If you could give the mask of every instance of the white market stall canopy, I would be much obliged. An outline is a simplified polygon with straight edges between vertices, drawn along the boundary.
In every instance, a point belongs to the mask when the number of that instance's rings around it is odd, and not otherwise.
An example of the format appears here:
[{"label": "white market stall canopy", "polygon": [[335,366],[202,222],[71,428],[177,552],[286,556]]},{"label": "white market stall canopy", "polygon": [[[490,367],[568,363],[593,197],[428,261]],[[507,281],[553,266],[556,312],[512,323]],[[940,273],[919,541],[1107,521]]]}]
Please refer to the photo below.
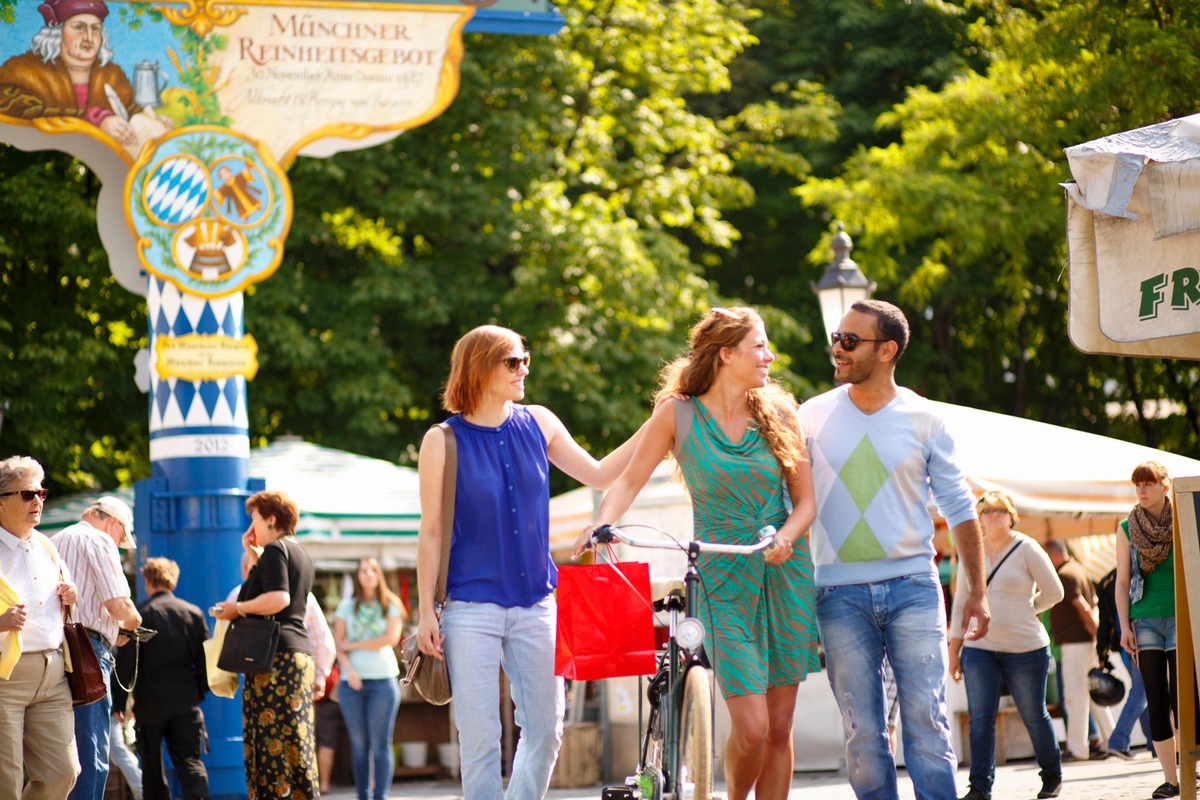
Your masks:
[{"label": "white market stall canopy", "polygon": [[[1021,516],[1020,529],[1038,539],[1112,533],[1136,502],[1130,477],[1135,465],[1150,459],[1162,463],[1172,476],[1200,475],[1200,461],[1120,440],[1017,417],[938,402],[936,406],[956,440],[958,459],[975,493],[996,489],[1011,494]],[[682,484],[670,477],[674,464],[668,460],[658,469],[623,521],[651,524],[690,539],[692,529],[690,500]],[[582,527],[590,520],[598,494],[588,489],[578,489],[551,499],[551,537],[554,548],[568,550]]]},{"label": "white market stall canopy", "polygon": [[[301,508],[296,535],[313,557],[319,569],[338,571],[352,569],[358,557],[375,556],[386,570],[416,566],[416,540],[420,516],[417,470],[393,463],[283,437],[264,447],[250,450],[249,476],[265,479],[267,488],[288,492]],[[49,535],[77,521],[85,507],[102,492],[75,497],[47,508],[38,529]],[[134,504],[133,489],[122,489],[108,492]]]},{"label": "white market stall canopy", "polygon": [[1151,459],[1164,465],[1172,477],[1200,475],[1200,461],[1116,439],[1016,417],[939,402],[935,404],[956,441],[959,462],[976,492],[999,489],[1012,496],[1019,512],[1025,517],[1080,518],[1091,516],[1126,516],[1136,501],[1130,479],[1135,465]]},{"label": "white market stall canopy", "polygon": [[[1135,465],[1149,459],[1163,463],[1173,477],[1200,476],[1200,461],[1106,437],[1015,417],[943,403],[936,404],[957,439],[959,460],[975,492],[998,488],[1012,495],[1022,518],[1021,529],[1038,539],[1113,532],[1135,502],[1129,477]],[[420,515],[417,470],[380,460],[292,439],[280,439],[250,452],[250,476],[265,479],[268,488],[287,491],[302,508],[297,534],[323,570],[345,571],[361,556],[374,555],[387,570],[414,567]],[[684,541],[692,537],[691,502],[682,484],[672,477],[675,465],[669,459],[660,466],[623,520],[661,527]],[[591,519],[601,493],[583,487],[557,496],[550,500],[550,541],[557,560],[566,560],[577,534]],[[49,535],[78,520],[83,509],[99,494],[112,493],[134,504],[132,488],[77,496],[48,506],[39,529]],[[674,574],[674,560],[667,553],[666,574]]]}]

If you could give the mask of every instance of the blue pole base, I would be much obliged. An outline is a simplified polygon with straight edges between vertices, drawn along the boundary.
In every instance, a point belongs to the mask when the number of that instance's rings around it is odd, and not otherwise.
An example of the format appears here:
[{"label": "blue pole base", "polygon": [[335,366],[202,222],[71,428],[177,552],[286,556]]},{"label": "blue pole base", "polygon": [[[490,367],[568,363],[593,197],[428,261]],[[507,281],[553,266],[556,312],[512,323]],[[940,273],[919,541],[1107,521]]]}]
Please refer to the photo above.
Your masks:
[{"label": "blue pole base", "polygon": [[[149,557],[165,557],[178,562],[181,572],[175,595],[205,610],[224,598],[240,583],[241,536],[249,525],[244,509],[245,499],[266,486],[261,479],[241,479],[240,486],[228,488],[189,488],[172,492],[170,484],[183,483],[164,477],[152,477],[135,484],[135,530],[138,536],[138,569]],[[231,700],[209,694],[201,705],[209,738],[209,752],[203,758],[209,776],[209,797],[244,800],[247,796],[242,739],[241,691]],[[138,581],[139,601],[145,599],[144,585]],[[210,633],[214,621],[208,619]]]}]

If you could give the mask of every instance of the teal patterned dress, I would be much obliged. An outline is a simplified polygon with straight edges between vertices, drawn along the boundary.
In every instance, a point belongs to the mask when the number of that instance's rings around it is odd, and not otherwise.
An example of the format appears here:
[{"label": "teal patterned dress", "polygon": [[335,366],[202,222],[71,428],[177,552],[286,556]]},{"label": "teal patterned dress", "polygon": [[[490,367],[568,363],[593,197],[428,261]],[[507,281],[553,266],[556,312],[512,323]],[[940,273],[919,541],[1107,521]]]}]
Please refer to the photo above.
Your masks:
[{"label": "teal patterned dress", "polygon": [[[791,558],[782,565],[767,564],[760,553],[752,556],[702,554],[700,564],[702,580],[699,615],[709,633],[705,646],[725,697],[766,693],[768,688],[799,683],[810,673],[819,671],[812,562],[807,536],[794,545]],[[691,427],[678,452],[678,461],[692,500],[696,540],[738,544],[754,543],[763,525],[782,526],[788,517],[782,468],[753,422],[739,442],[731,442],[700,401],[693,399],[695,413]]]}]

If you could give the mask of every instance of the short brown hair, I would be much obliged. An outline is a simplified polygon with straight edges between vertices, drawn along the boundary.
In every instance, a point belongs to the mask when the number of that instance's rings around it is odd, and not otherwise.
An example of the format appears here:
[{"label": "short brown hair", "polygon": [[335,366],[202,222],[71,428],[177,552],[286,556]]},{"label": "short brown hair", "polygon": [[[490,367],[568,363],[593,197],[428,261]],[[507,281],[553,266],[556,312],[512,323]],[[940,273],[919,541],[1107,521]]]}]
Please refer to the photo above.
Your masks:
[{"label": "short brown hair", "polygon": [[1169,479],[1169,475],[1165,466],[1153,461],[1146,461],[1136,466],[1132,473],[1131,480],[1133,484],[1145,483],[1156,484],[1165,484]]},{"label": "short brown hair", "polygon": [[468,414],[476,410],[482,401],[491,372],[503,357],[510,355],[513,347],[523,347],[523,338],[512,330],[494,325],[483,325],[475,328],[459,339],[452,350],[450,371],[443,396],[443,407],[452,413]]},{"label": "short brown hair", "polygon": [[180,572],[178,564],[173,560],[162,557],[154,557],[147,559],[141,570],[141,575],[146,582],[155,586],[160,586],[172,591],[176,588]]},{"label": "short brown hair", "polygon": [[852,304],[851,311],[872,315],[875,319],[876,332],[881,339],[895,342],[898,346],[895,360],[899,360],[905,351],[910,337],[910,328],[906,317],[901,309],[889,302],[875,299],[859,300]]},{"label": "short brown hair", "polygon": [[274,517],[274,526],[282,531],[283,535],[294,536],[299,514],[297,505],[286,493],[276,490],[265,490],[256,493],[247,499],[245,506],[248,515],[257,509],[260,517]]}]

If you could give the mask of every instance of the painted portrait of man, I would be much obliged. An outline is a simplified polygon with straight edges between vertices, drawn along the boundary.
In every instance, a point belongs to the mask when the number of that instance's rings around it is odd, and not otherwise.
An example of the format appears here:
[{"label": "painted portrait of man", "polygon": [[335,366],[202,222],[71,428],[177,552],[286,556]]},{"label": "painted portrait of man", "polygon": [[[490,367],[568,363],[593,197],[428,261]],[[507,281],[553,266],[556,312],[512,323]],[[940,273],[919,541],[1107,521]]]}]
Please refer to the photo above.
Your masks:
[{"label": "painted portrait of man", "polygon": [[131,153],[135,153],[141,137],[132,120],[139,112],[149,116],[164,130],[170,129],[170,123],[134,102],[134,90],[124,72],[113,61],[113,53],[104,23],[109,13],[107,4],[99,0],[46,0],[37,8],[46,23],[34,36],[29,50],[9,59],[0,66],[0,115],[26,120],[53,117],[77,118],[93,125]]}]

